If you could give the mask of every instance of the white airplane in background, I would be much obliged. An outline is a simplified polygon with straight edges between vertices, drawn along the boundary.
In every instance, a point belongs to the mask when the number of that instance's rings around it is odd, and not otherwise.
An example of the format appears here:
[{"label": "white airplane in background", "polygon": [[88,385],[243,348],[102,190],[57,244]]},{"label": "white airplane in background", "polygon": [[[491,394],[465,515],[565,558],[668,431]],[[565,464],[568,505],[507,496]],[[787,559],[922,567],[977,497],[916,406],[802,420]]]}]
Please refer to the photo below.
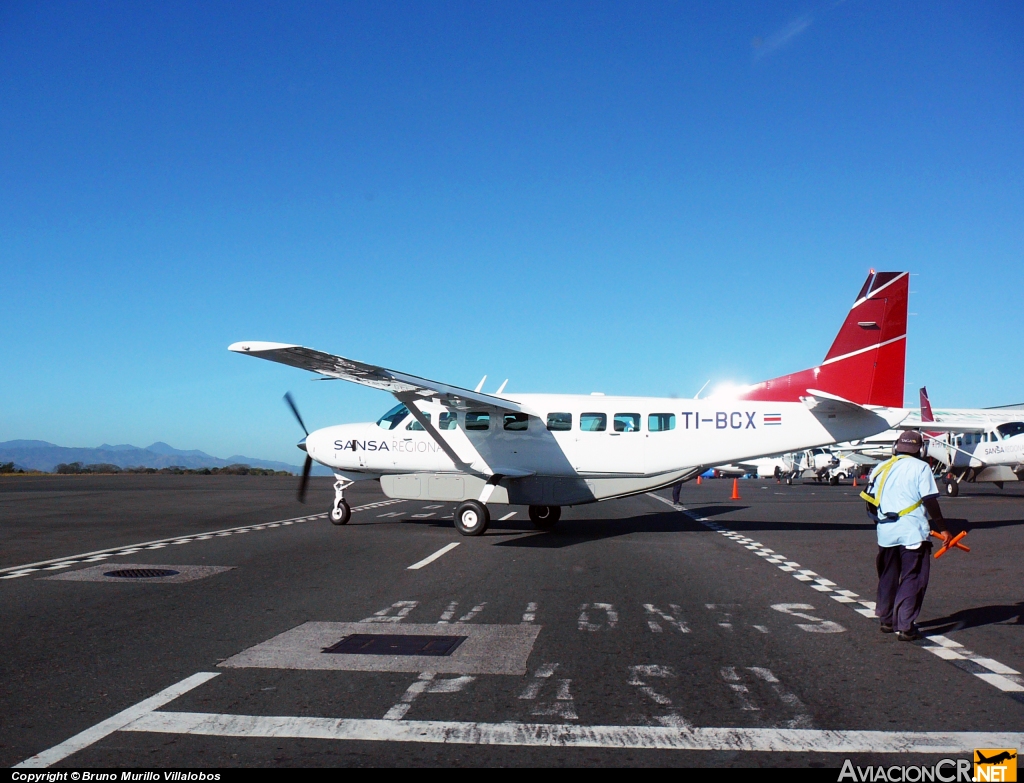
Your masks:
[{"label": "white airplane in background", "polygon": [[984,432],[999,424],[1024,420],[1024,404],[1019,404],[986,408],[954,408],[932,409],[926,387],[919,389],[920,410],[912,410],[899,427],[849,444],[840,444],[838,448],[851,451],[882,461],[891,457],[892,448],[902,431],[906,429],[928,429],[929,422],[939,422],[945,425],[942,432]]},{"label": "white airplane in background", "polygon": [[[343,525],[351,516],[343,491],[356,480],[379,480],[383,493],[392,498],[459,501],[454,524],[463,535],[478,535],[487,530],[490,504],[528,505],[531,519],[542,530],[555,525],[562,505],[576,505],[652,491],[694,477],[709,466],[866,437],[897,425],[908,413],[902,406],[909,274],[876,273],[872,270],[824,361],[817,367],[741,389],[731,400],[502,393],[488,394],[442,383],[294,345],[263,342],[238,342],[228,349],[390,392],[399,403],[376,422],[336,425],[311,432],[297,445],[307,453],[298,495],[303,498],[313,460],[331,468],[336,478],[332,522]],[[286,397],[305,431],[292,398]]]},{"label": "white airplane in background", "polygon": [[961,409],[950,412],[944,411],[941,420],[934,415],[925,388],[921,388],[921,428],[928,440],[927,456],[935,460],[944,475],[946,494],[951,497],[958,496],[960,482],[993,482],[1002,490],[1004,482],[1024,480],[1024,421],[1005,421],[1006,417],[1024,413],[1019,405],[988,409]]}]

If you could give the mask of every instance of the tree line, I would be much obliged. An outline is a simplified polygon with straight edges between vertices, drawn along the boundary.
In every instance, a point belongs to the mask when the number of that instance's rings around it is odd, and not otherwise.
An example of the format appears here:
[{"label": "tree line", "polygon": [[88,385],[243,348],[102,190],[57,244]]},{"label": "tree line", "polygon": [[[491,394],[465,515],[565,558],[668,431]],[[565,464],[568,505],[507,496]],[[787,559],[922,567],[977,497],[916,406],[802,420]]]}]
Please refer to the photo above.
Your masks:
[{"label": "tree line", "polygon": [[84,464],[80,462],[61,463],[56,466],[53,472],[57,474],[114,474],[118,473],[139,474],[207,475],[244,475],[267,476],[288,476],[295,475],[287,471],[277,471],[270,469],[254,467],[244,464],[235,464],[222,467],[187,468],[179,466],[171,466],[157,469],[143,466],[122,468],[108,463]]}]

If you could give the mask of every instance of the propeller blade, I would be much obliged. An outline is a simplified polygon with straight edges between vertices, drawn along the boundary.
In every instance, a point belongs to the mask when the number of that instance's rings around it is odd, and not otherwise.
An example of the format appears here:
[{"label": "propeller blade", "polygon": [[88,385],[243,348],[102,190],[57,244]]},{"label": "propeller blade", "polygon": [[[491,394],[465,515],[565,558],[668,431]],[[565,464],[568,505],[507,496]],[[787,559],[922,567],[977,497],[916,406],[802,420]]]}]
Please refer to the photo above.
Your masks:
[{"label": "propeller blade", "polygon": [[311,457],[307,456],[305,461],[297,495],[297,498],[300,503],[305,503],[305,499],[308,482],[313,462]]},{"label": "propeller blade", "polygon": [[283,396],[298,422],[307,436],[309,435],[308,429],[306,427],[295,403],[290,392],[288,392]]}]

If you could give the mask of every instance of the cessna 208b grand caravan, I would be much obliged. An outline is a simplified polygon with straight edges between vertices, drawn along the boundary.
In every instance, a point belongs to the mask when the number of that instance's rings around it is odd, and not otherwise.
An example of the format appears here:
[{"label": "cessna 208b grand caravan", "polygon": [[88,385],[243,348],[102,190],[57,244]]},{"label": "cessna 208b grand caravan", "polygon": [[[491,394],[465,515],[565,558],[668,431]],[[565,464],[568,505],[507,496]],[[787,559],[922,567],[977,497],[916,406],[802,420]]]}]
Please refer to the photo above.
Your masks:
[{"label": "cessna 208b grand caravan", "polygon": [[[731,398],[693,399],[504,393],[504,384],[494,395],[463,388],[289,344],[244,341],[229,346],[231,350],[390,392],[400,403],[375,422],[331,426],[311,432],[297,445],[308,453],[299,492],[302,499],[313,460],[331,468],[336,478],[332,522],[345,525],[351,513],[343,492],[353,481],[375,479],[388,497],[460,502],[453,521],[462,535],[481,535],[490,523],[489,504],[527,505],[534,524],[543,530],[557,523],[562,505],[578,505],[647,492],[690,479],[711,466],[863,438],[895,426],[907,415],[903,402],[908,289],[908,274],[871,271],[824,361],[816,367],[738,390]],[[305,430],[291,397],[286,398]]]}]

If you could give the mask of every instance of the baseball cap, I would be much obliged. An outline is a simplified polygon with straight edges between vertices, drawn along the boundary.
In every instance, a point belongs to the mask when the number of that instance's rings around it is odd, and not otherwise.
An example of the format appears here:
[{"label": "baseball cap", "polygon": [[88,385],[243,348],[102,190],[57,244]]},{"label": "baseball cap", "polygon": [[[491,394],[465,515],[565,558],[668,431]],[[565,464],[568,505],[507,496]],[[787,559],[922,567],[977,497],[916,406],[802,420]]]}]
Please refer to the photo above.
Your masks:
[{"label": "baseball cap", "polygon": [[911,454],[919,452],[923,444],[923,438],[919,431],[908,430],[903,432],[899,437],[896,444],[896,453],[904,453]]}]

